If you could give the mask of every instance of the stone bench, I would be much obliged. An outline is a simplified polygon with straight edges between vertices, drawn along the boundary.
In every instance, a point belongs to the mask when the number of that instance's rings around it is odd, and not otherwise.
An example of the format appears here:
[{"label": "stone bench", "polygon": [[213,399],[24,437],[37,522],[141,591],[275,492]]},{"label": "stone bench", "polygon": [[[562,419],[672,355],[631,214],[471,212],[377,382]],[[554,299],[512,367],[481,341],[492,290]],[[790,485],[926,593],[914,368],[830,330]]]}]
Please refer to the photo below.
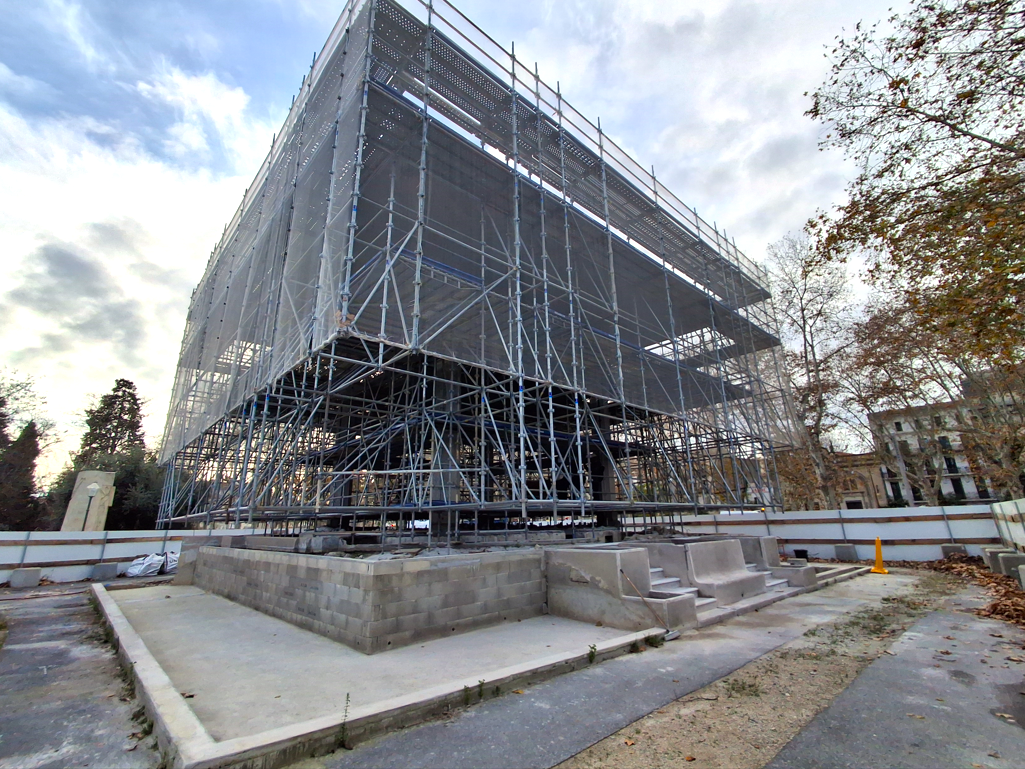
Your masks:
[{"label": "stone bench", "polygon": [[741,543],[735,539],[688,544],[688,575],[690,584],[697,588],[700,595],[715,598],[720,606],[735,603],[745,597],[766,592],[767,587],[764,574],[749,571],[746,566]]}]

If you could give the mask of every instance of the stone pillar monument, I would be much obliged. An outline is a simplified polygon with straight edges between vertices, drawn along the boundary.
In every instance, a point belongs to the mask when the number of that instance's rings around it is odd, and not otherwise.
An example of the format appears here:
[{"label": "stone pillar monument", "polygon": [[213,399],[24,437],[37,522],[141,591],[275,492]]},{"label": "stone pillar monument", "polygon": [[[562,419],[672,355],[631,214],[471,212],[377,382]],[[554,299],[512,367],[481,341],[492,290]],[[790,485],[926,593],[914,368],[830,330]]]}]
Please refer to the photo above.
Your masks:
[{"label": "stone pillar monument", "polygon": [[[115,473],[91,470],[78,473],[73,493],[63,520],[61,531],[101,531],[105,529],[107,513],[113,499]],[[97,488],[89,489],[95,483]],[[90,496],[90,491],[95,491],[94,495]]]}]

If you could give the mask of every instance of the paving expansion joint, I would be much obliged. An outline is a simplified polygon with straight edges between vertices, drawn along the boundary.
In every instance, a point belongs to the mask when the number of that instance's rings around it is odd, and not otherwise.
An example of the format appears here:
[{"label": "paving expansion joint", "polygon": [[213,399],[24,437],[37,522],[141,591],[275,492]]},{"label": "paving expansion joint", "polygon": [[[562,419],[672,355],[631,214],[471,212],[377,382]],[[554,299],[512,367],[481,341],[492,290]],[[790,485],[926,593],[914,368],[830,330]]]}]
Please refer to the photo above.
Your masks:
[{"label": "paving expansion joint", "polygon": [[[312,755],[324,754],[397,728],[415,725],[443,712],[465,707],[465,691],[479,689],[481,676],[451,682],[362,707],[351,708],[347,715],[339,712],[257,734],[216,742],[204,727],[101,583],[91,586],[104,620],[113,632],[119,660],[134,678],[136,691],[154,725],[159,746],[173,769],[213,769],[217,767],[236,769],[272,769]],[[596,643],[593,664],[588,650],[553,655],[482,674],[484,691],[508,692],[515,687],[529,685],[627,653],[632,646],[653,635],[664,636],[664,628],[651,628]]]}]

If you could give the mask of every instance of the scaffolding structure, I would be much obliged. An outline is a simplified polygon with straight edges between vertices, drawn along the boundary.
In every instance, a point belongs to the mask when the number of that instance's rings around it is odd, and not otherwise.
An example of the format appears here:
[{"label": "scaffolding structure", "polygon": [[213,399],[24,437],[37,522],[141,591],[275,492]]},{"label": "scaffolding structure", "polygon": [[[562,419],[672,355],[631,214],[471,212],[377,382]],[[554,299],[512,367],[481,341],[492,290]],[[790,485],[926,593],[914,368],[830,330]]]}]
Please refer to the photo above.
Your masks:
[{"label": "scaffolding structure", "polygon": [[328,527],[385,539],[545,526],[586,527],[678,522],[685,515],[718,510],[781,509],[772,448],[790,439],[777,333],[765,274],[716,228],[703,221],[525,65],[444,0],[350,0],[306,79],[262,167],[212,255],[189,310],[161,455],[168,471],[160,511],[161,526],[273,521],[293,528]]}]

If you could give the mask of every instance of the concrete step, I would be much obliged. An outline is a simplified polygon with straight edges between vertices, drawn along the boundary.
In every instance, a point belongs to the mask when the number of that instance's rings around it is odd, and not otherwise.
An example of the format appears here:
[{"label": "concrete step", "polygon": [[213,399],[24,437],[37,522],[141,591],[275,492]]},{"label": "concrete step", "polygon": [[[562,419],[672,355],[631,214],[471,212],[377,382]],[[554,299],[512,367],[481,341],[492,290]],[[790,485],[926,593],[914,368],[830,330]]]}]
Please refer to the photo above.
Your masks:
[{"label": "concrete step", "polygon": [[774,588],[778,586],[786,586],[790,583],[785,579],[775,579],[767,577],[766,582],[767,587],[770,589]]},{"label": "concrete step", "polygon": [[703,612],[699,609],[698,615],[699,627],[704,627],[744,614],[763,608],[791,596],[805,592],[805,588],[789,588],[787,589],[778,589],[768,593],[747,597],[736,603],[725,606],[717,606]]},{"label": "concrete step", "polygon": [[698,613],[713,611],[717,605],[716,599],[708,597],[698,597],[695,602]]},{"label": "concrete step", "polygon": [[858,565],[843,565],[832,569],[822,570],[817,570],[818,586],[822,587],[848,580],[869,572],[871,567]]},{"label": "concrete step", "polygon": [[676,577],[668,577],[654,578],[654,574],[651,583],[651,588],[670,588],[682,585],[680,579]]},{"label": "concrete step", "polygon": [[650,575],[652,580],[663,577],[664,575],[664,569],[660,567],[656,568],[649,568]]},{"label": "concrete step", "polygon": [[649,595],[654,598],[671,598],[683,595],[697,595],[697,588],[680,586],[678,587],[672,587],[652,589]]}]

